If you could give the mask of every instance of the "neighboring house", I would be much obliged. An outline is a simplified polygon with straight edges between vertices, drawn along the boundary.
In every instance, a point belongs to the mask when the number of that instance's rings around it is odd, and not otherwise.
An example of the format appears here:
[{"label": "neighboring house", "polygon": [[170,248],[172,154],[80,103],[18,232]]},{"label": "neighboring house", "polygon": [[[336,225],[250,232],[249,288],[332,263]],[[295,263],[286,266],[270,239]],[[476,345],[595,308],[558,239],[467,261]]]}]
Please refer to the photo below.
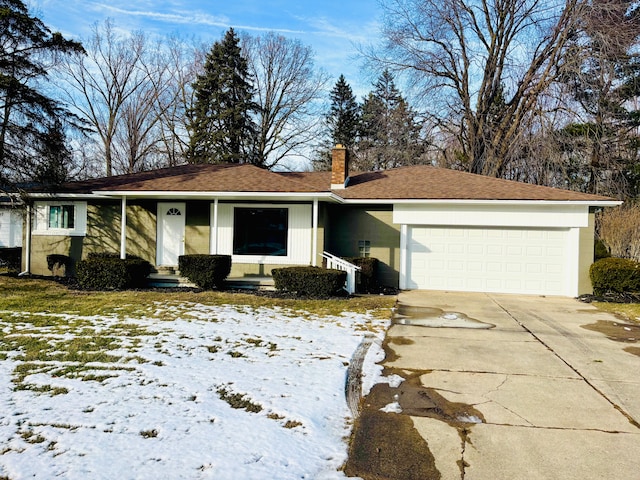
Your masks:
[{"label": "neighboring house", "polygon": [[200,253],[232,255],[232,277],[269,276],[272,268],[287,265],[321,265],[323,251],[342,257],[369,256],[380,259],[379,282],[404,289],[436,289],[573,296],[592,291],[587,270],[593,261],[594,210],[621,203],[609,198],[509,181],[428,166],[415,166],[349,175],[347,151],[339,146],[333,152],[333,172],[270,172],[249,164],[221,165],[185,165],[141,173],[69,183],[53,192],[33,192],[31,240],[24,268],[36,274],[47,274],[46,255],[53,253],[69,255],[77,261],[91,252],[108,251],[141,256],[157,267],[178,265],[178,255]]},{"label": "neighboring house", "polygon": [[24,211],[20,202],[8,197],[0,197],[0,248],[13,248],[22,247],[23,238],[22,233],[23,217]]}]

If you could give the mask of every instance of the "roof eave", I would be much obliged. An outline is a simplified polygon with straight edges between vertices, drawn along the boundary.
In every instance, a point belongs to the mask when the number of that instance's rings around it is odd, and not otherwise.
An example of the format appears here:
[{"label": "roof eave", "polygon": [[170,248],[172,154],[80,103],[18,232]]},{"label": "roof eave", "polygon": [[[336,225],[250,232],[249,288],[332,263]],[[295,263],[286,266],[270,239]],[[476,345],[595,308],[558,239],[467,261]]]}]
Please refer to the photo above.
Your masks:
[{"label": "roof eave", "polygon": [[580,205],[598,207],[611,207],[620,205],[624,202],[616,200],[555,200],[533,199],[514,199],[510,200],[498,199],[347,199],[338,197],[341,203],[350,204],[440,204],[463,205],[564,205]]},{"label": "roof eave", "polygon": [[189,191],[184,192],[170,191],[108,191],[104,191],[96,192],[96,194],[108,198],[120,197],[135,198],[192,199],[281,199],[310,199],[330,196],[330,192],[269,192],[209,191],[205,192],[199,191],[195,192]]}]

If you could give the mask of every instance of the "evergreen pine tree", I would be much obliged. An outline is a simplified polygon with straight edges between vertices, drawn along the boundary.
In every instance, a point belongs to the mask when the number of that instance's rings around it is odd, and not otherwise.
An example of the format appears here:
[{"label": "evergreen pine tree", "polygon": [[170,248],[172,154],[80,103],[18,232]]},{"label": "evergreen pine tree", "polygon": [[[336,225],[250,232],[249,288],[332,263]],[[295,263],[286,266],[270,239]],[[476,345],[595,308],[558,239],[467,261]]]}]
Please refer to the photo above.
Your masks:
[{"label": "evergreen pine tree", "polygon": [[326,118],[327,123],[332,141],[334,145],[341,144],[348,148],[352,148],[355,144],[359,128],[360,116],[360,108],[350,86],[346,81],[344,75],[341,75],[336,84],[330,93],[331,105],[329,113]]},{"label": "evergreen pine tree", "polygon": [[[53,148],[52,143],[59,143],[63,130],[62,120],[71,126],[75,119],[61,104],[47,94],[45,86],[50,69],[61,56],[75,52],[83,52],[82,46],[77,42],[67,40],[59,33],[54,33],[39,19],[31,15],[22,0],[0,0],[0,87],[0,188],[13,182],[35,180],[38,175],[46,177],[52,164],[69,159],[60,157],[58,148]],[[60,164],[52,178],[37,178],[52,183],[65,179],[59,173],[65,169]]]},{"label": "evergreen pine tree", "polygon": [[374,89],[365,99],[362,106],[362,119],[357,148],[357,167],[362,170],[379,170],[417,163],[421,162],[424,151],[424,143],[421,138],[421,129],[415,119],[416,115],[398,89],[390,72],[385,69],[374,85]]},{"label": "evergreen pine tree", "polygon": [[344,74],[340,76],[330,93],[331,106],[328,112],[325,116],[326,134],[327,139],[317,149],[315,153],[315,157],[312,161],[314,170],[319,171],[331,169],[331,149],[336,145],[341,144],[348,148],[353,149],[357,141],[360,119],[360,107],[356,99],[350,86],[346,81]]},{"label": "evergreen pine tree", "polygon": [[190,142],[187,156],[189,163],[244,163],[253,161],[251,149],[256,132],[256,128],[251,115],[258,109],[253,100],[253,89],[246,59],[242,54],[238,37],[231,27],[226,33],[222,41],[216,42],[207,56],[203,73],[199,75],[193,85],[195,96],[194,106],[190,111],[190,120],[189,124]]}]

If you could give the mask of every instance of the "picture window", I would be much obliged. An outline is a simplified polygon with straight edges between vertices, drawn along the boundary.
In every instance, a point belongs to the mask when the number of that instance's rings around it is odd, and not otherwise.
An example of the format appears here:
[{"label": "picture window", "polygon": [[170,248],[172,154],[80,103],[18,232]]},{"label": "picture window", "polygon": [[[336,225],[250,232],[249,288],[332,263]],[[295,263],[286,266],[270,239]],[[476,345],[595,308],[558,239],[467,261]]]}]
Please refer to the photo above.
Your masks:
[{"label": "picture window", "polygon": [[234,208],[234,222],[233,255],[241,255],[287,256],[288,240],[288,208]]}]

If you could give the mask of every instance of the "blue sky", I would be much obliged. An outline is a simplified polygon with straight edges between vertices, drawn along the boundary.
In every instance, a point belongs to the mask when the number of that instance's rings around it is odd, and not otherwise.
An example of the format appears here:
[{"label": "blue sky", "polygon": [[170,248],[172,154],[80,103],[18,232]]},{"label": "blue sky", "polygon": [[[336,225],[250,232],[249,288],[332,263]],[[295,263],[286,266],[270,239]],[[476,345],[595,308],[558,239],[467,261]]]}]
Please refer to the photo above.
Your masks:
[{"label": "blue sky", "polygon": [[379,35],[379,23],[380,12],[378,0],[322,0],[318,1],[294,0],[195,0],[30,0],[29,4],[33,12],[53,30],[61,31],[65,36],[76,39],[87,37],[93,24],[110,17],[117,27],[127,30],[142,30],[150,34],[177,33],[186,37],[193,35],[212,45],[229,27],[255,35],[271,31],[295,38],[312,47],[316,54],[316,65],[326,71],[331,77],[330,87],[334,84],[340,74],[344,74],[359,99],[371,89],[371,79],[361,69],[361,63],[357,57],[357,46],[375,43]]}]

